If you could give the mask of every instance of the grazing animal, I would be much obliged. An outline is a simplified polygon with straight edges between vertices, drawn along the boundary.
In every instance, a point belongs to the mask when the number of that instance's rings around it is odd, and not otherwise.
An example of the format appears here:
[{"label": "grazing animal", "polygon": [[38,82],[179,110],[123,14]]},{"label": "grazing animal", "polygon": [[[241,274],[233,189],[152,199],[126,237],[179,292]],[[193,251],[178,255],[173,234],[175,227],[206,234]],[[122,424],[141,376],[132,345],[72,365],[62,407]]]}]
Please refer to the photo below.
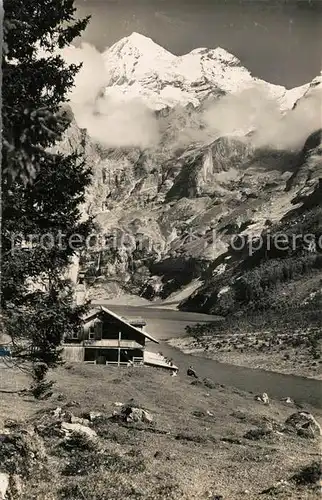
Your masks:
[{"label": "grazing animal", "polygon": [[194,369],[192,366],[189,366],[188,370],[187,371],[187,375],[191,377],[198,378]]}]

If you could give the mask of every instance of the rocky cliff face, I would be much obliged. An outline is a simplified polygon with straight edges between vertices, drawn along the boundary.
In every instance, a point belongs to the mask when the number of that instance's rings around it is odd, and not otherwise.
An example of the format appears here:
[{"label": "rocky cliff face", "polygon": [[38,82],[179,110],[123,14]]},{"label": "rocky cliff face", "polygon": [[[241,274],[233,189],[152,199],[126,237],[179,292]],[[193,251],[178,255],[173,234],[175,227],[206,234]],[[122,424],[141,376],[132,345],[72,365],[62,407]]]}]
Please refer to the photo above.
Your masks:
[{"label": "rocky cliff face", "polygon": [[[301,310],[313,308],[312,319],[314,315],[314,307],[320,311],[322,264],[322,187],[321,166],[322,154],[321,131],[317,131],[309,136],[297,159],[295,171],[288,180],[286,189],[273,197],[270,213],[275,215],[275,220],[269,219],[262,227],[258,221],[254,232],[251,225],[243,231],[236,224],[233,229],[238,241],[231,239],[228,248],[210,264],[203,274],[203,284],[187,298],[182,301],[179,307],[184,310],[203,312],[225,315],[232,315],[237,312],[252,315],[269,311],[283,315],[283,310],[287,315],[289,310]],[[304,315],[299,314],[304,321]]]},{"label": "rocky cliff face", "polygon": [[238,233],[252,235],[260,234],[267,225],[278,221],[293,208],[292,202],[300,192],[311,190],[318,184],[318,179],[307,173],[312,156],[299,166],[301,154],[277,151],[255,150],[236,139],[223,138],[206,147],[197,147],[164,164],[153,166],[151,153],[147,154],[137,151],[107,151],[95,165],[93,183],[88,193],[86,210],[95,217],[102,233],[108,237],[103,248],[90,252],[85,259],[85,268],[90,276],[99,277],[97,285],[113,295],[123,290],[149,298],[166,297],[200,275],[216,258],[227,250],[232,234]]},{"label": "rocky cliff face", "polygon": [[309,196],[314,190],[322,177],[322,128],[313,133],[307,138],[294,171],[288,183],[288,189],[293,190],[298,189],[298,198],[303,198]]},{"label": "rocky cliff face", "polygon": [[102,235],[106,236],[103,243],[87,252],[82,258],[81,264],[86,273],[91,295],[108,297],[125,291],[153,299],[158,297],[165,298],[205,273],[214,260],[227,251],[231,235],[235,233],[253,235],[260,234],[265,227],[278,221],[293,207],[292,203],[298,194],[314,191],[319,175],[311,153],[307,155],[303,152],[311,148],[307,143],[303,151],[263,145],[253,140],[254,129],[247,123],[244,128],[222,135],[209,128],[204,110],[225,96],[259,86],[270,101],[274,101],[282,111],[293,108],[293,114],[301,101],[307,98],[321,86],[321,79],[317,78],[310,84],[290,90],[261,81],[253,77],[238,59],[222,49],[198,49],[182,57],[176,57],[141,35],[134,34],[114,45],[103,55],[109,70],[109,81],[104,94],[123,101],[140,98],[152,109],[157,118],[160,135],[159,143],[146,148],[138,147],[107,148],[96,143],[74,121],[62,146],[81,148],[93,170],[93,182],[88,191],[84,214],[94,215]]}]

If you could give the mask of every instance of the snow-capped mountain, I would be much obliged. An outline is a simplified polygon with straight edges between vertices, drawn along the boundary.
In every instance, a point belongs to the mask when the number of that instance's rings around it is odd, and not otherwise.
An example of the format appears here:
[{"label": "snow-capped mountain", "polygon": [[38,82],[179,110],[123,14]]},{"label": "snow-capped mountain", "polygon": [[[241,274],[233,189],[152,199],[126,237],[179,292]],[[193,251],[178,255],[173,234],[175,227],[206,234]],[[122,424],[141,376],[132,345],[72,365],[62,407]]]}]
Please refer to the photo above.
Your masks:
[{"label": "snow-capped mountain", "polygon": [[[96,298],[126,292],[150,298],[165,297],[192,283],[195,277],[227,250],[230,235],[234,233],[252,237],[260,235],[268,224],[277,223],[295,206],[292,200],[309,196],[316,190],[321,172],[320,154],[318,150],[304,158],[301,150],[307,137],[319,127],[318,102],[313,93],[321,91],[321,76],[315,78],[312,82],[290,90],[268,83],[253,76],[234,55],[221,48],[212,49],[198,48],[183,56],[176,56],[140,34],[134,33],[111,46],[103,55],[108,79],[105,88],[106,101],[97,106],[97,115],[110,114],[106,127],[104,119],[96,123],[102,132],[100,138],[109,137],[114,128],[119,136],[127,137],[132,128],[141,128],[146,136],[151,123],[157,126],[160,138],[155,142],[147,141],[147,146],[129,141],[118,144],[101,142],[91,131],[84,120],[80,128],[75,116],[74,127],[66,140],[65,149],[78,143],[84,150],[84,155],[93,170],[93,182],[89,189],[83,209],[85,213],[93,216],[104,234],[125,238],[136,242],[138,246],[119,245],[117,249],[104,248],[100,254],[98,275],[100,279],[91,292]],[[114,112],[113,97],[117,108],[119,103],[140,99],[153,111],[167,109],[166,113],[147,113],[153,122],[138,118],[127,124],[123,118],[134,114],[131,106],[121,106],[120,117]],[[84,269],[92,269],[95,255],[90,254]],[[240,102],[237,94],[246,90],[246,102]],[[279,111],[291,110],[282,116]],[[201,106],[209,98],[209,105]],[[213,127],[213,113],[216,121]]]},{"label": "snow-capped mountain", "polygon": [[134,32],[129,36],[122,39],[104,52],[103,56],[109,78],[105,93],[108,96],[127,101],[136,98],[141,98],[147,106],[154,110],[159,110],[177,105],[186,105],[190,103],[194,106],[198,106],[206,97],[228,94],[233,94],[256,86],[269,99],[277,100],[282,110],[291,109],[297,100],[307,92],[310,84],[289,90],[282,86],[271,84],[253,76],[241,63],[239,59],[222,48],[211,49],[205,48],[198,48],[183,56],[176,56],[158,45],[151,39]]}]

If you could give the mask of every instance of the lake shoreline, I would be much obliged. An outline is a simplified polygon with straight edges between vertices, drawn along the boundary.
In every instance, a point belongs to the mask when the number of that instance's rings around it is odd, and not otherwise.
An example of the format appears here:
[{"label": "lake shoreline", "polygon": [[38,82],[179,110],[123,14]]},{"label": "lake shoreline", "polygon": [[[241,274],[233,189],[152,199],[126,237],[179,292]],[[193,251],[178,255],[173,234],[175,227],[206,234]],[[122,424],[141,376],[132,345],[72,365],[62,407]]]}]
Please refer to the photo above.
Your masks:
[{"label": "lake shoreline", "polygon": [[215,351],[206,350],[198,345],[197,341],[192,337],[169,338],[166,341],[170,346],[178,349],[185,354],[192,355],[201,358],[210,359],[220,363],[254,369],[286,375],[291,375],[303,377],[309,380],[315,380],[322,381],[321,364],[319,370],[313,370],[312,367],[306,366],[300,368],[292,364],[296,352],[289,354],[290,359],[284,360],[285,353],[267,352],[260,354],[252,352],[241,352],[237,350],[233,352]]},{"label": "lake shoreline", "polygon": [[174,311],[149,307],[118,306],[110,304],[106,306],[116,313],[127,318],[144,318],[147,324],[144,330],[158,341],[158,343],[150,342],[146,349],[155,352],[162,352],[164,356],[170,359],[179,367],[179,378],[185,374],[189,365],[193,365],[201,379],[208,378],[224,385],[255,394],[267,392],[272,399],[280,400],[289,396],[295,401],[309,407],[322,409],[321,386],[321,381],[298,376],[290,375],[262,370],[255,370],[248,366],[240,366],[230,363],[220,363],[212,359],[207,359],[202,350],[197,353],[200,357],[183,353],[183,348],[172,347],[168,341],[173,338],[186,339],[187,335],[186,327],[196,324],[217,321],[218,317],[197,313],[190,313],[182,311]]}]

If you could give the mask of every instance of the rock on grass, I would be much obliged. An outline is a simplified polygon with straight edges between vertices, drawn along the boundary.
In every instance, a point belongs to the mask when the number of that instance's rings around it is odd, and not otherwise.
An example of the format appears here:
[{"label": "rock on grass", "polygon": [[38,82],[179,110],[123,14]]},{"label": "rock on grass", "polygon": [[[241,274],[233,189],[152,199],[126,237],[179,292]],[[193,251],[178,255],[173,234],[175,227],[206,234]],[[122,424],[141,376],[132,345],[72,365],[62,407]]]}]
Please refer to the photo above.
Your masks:
[{"label": "rock on grass", "polygon": [[291,432],[295,432],[299,435],[303,437],[310,438],[314,438],[318,437],[322,435],[321,427],[314,417],[308,412],[302,411],[294,413],[287,418],[285,422],[286,430]]}]

